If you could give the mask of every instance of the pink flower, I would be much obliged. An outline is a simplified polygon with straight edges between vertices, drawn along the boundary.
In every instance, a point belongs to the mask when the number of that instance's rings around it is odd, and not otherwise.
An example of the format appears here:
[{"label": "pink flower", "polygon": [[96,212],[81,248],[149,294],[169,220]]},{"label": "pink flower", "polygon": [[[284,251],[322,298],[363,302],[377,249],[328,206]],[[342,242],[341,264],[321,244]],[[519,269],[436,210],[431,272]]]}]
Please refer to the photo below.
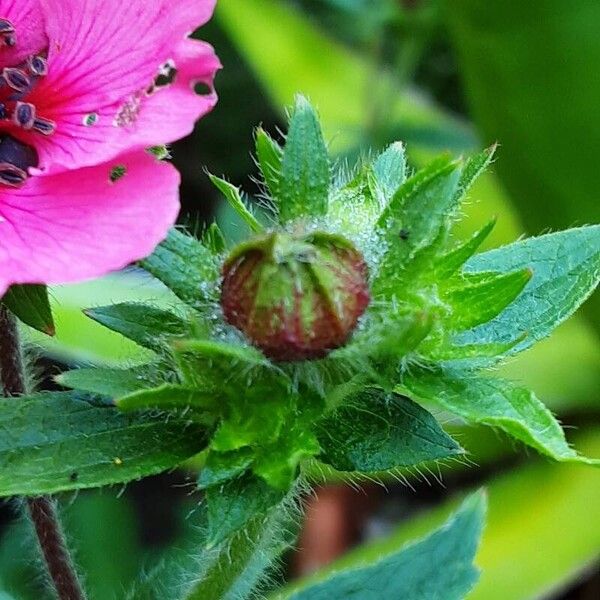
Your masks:
[{"label": "pink flower", "polygon": [[[220,64],[209,44],[189,39],[188,34],[211,17],[215,0],[0,0],[0,294],[12,283],[60,283],[96,276],[120,267],[151,252],[175,220],[178,207],[178,175],[170,165],[158,162],[144,151],[145,147],[169,143],[190,133],[196,120],[215,106],[216,98],[212,82]],[[116,167],[125,167],[124,175],[114,182],[110,176]]]}]

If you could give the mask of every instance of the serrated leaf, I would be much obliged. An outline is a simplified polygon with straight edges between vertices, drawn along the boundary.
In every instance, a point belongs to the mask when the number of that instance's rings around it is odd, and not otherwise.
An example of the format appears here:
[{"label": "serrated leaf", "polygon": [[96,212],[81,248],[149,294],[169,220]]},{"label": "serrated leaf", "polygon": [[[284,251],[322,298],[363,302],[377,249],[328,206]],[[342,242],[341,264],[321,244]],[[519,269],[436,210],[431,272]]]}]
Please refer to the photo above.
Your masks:
[{"label": "serrated leaf", "polygon": [[175,229],[171,229],[167,237],[155,250],[152,255],[140,262],[140,266],[150,273],[164,284],[171,290],[184,302],[197,309],[205,308],[206,303],[214,301],[217,297],[215,284],[219,279],[220,275],[218,266],[212,253],[196,239]]},{"label": "serrated leaf", "polygon": [[21,321],[34,329],[51,336],[55,335],[55,326],[48,296],[48,291],[46,285],[13,285],[8,290],[2,299],[2,303]]},{"label": "serrated leaf", "polygon": [[406,159],[404,145],[400,142],[396,142],[391,145],[375,159],[372,166],[372,170],[374,178],[375,187],[373,195],[379,200],[380,207],[385,207],[391,200],[400,187],[404,183],[406,176]]},{"label": "serrated leaf", "polygon": [[168,411],[181,411],[185,409],[190,409],[189,413],[185,413],[190,419],[211,421],[211,414],[218,413],[219,394],[175,384],[164,383],[159,386],[146,389],[138,389],[117,399],[116,404],[120,410],[127,412],[131,411],[149,409],[156,409]]},{"label": "serrated leaf", "polygon": [[87,309],[83,311],[89,318],[135,342],[140,346],[157,351],[164,348],[166,342],[172,337],[180,337],[189,333],[189,324],[180,317],[169,311],[156,308],[147,304],[127,303],[120,303],[101,307]]},{"label": "serrated leaf", "polygon": [[206,493],[206,498],[208,514],[208,528],[207,537],[209,546],[217,544],[232,536],[235,532],[243,528],[253,519],[260,516],[265,516],[269,510],[284,498],[284,493],[271,487],[260,478],[250,474],[245,474],[222,485],[209,488]]},{"label": "serrated leaf", "polygon": [[74,392],[60,393],[47,392],[13,399],[0,399],[0,496],[50,494],[62,491],[88,488],[127,482],[164,471],[180,464],[206,447],[205,428],[177,418],[166,419],[149,415],[124,415],[114,406]]},{"label": "serrated leaf", "polygon": [[60,385],[80,391],[107,396],[111,398],[116,398],[137,390],[142,387],[152,387],[158,379],[157,365],[147,364],[126,369],[112,368],[81,368],[64,372],[55,377],[55,381]]},{"label": "serrated leaf", "polygon": [[458,511],[446,524],[426,538],[408,545],[396,552],[357,568],[341,570],[333,573],[328,579],[300,589],[290,594],[283,593],[276,596],[277,600],[329,600],[333,598],[356,598],[362,600],[398,599],[407,600],[463,600],[479,578],[479,571],[473,564],[483,528],[487,502],[484,493],[477,493],[466,499]]},{"label": "serrated leaf", "polygon": [[284,223],[300,217],[322,216],[327,213],[329,188],[331,176],[328,153],[315,110],[304,97],[298,95],[291,119],[282,160],[281,177],[279,184],[279,219]]},{"label": "serrated leaf", "polygon": [[209,175],[210,180],[223,194],[233,209],[238,215],[249,227],[253,233],[259,233],[265,230],[263,227],[250,211],[242,199],[239,189],[225,180],[210,174]]},{"label": "serrated leaf", "polygon": [[281,175],[283,154],[283,150],[279,144],[260,126],[256,131],[256,154],[260,171],[272,197],[276,200],[279,196],[279,187]]},{"label": "serrated leaf", "polygon": [[447,222],[456,208],[455,195],[460,173],[457,165],[445,159],[441,159],[407,180],[397,192],[378,220],[377,228],[385,246],[385,253],[373,283],[373,294],[388,296],[398,288],[398,282],[408,277],[407,265],[420,253],[434,246],[445,229]]},{"label": "serrated leaf", "polygon": [[531,391],[500,379],[473,376],[466,372],[447,373],[423,371],[417,374],[406,375],[397,390],[423,402],[432,403],[460,416],[469,422],[482,424],[498,428],[541,453],[561,462],[579,462],[589,464],[600,464],[600,461],[579,456],[567,443],[563,430],[550,412]]},{"label": "serrated leaf", "polygon": [[463,286],[459,284],[442,294],[443,299],[450,307],[450,312],[444,320],[447,327],[453,330],[466,330],[489,321],[499,314],[521,294],[532,276],[531,270],[526,269],[511,273],[485,275],[472,281],[466,277]]},{"label": "serrated leaf", "polygon": [[528,336],[510,350],[509,354],[520,352],[551,333],[557,326],[568,318],[581,305],[597,286],[600,279],[600,225],[573,229],[528,239],[472,257],[465,265],[465,273],[477,273],[489,271],[505,272],[528,268],[533,270],[533,277],[522,294],[505,310],[493,320],[461,334],[456,339],[456,344],[465,344],[510,342],[526,331]]},{"label": "serrated leaf", "polygon": [[457,272],[467,260],[473,256],[483,242],[490,234],[496,223],[496,219],[493,219],[486,225],[472,236],[472,238],[461,244],[456,247],[436,260],[435,270],[438,277],[442,279],[450,276]]},{"label": "serrated leaf", "polygon": [[420,463],[454,456],[464,452],[456,442],[444,432],[430,413],[409,399],[395,394],[387,394],[382,390],[372,387],[357,394],[347,400],[347,404],[336,410],[318,424],[318,437],[322,450],[321,460],[342,471],[374,472],[416,465]]}]

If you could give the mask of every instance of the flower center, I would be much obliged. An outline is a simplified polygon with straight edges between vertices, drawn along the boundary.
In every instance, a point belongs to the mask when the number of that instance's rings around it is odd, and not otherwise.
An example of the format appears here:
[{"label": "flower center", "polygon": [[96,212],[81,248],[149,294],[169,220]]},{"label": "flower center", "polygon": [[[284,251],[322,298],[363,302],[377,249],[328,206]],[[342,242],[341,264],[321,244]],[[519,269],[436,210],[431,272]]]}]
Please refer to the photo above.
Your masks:
[{"label": "flower center", "polygon": [[[48,136],[54,133],[56,126],[55,122],[38,115],[36,106],[27,99],[39,80],[47,75],[48,69],[46,54],[42,52],[28,57],[21,63],[13,66],[5,66],[0,73],[0,127],[36,133]],[[17,187],[23,184],[28,176],[28,169],[39,164],[36,150],[6,133],[0,136],[0,184]],[[14,48],[18,43],[18,37],[14,25],[6,18],[0,18],[0,60],[3,48]]]}]

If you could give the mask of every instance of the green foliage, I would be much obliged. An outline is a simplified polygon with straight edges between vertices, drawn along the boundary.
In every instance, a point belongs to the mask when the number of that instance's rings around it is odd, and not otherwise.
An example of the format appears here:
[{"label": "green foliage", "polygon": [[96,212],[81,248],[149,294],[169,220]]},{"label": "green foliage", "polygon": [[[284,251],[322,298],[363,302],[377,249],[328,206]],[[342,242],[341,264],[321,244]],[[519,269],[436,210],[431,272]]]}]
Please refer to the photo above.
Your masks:
[{"label": "green foliage", "polygon": [[[332,175],[315,112],[301,96],[290,116],[290,132],[282,149],[260,130],[256,134],[258,161],[276,209],[274,228],[281,227],[292,242],[296,236],[334,236],[357,247],[369,265],[371,302],[349,342],[319,361],[272,362],[225,322],[217,304],[220,265],[234,260],[265,238],[263,234],[239,245],[226,258],[215,230],[201,241],[176,231],[141,265],[157,277],[191,308],[176,318],[136,306],[96,309],[95,318],[135,342],[158,351],[158,378],[148,377],[132,390],[132,380],[115,379],[115,404],[126,412],[153,409],[200,424],[206,429],[206,468],[197,483],[206,490],[209,546],[223,543],[259,515],[264,515],[300,482],[303,468],[315,460],[356,474],[389,471],[455,456],[463,450],[416,401],[439,406],[469,422],[495,427],[558,461],[593,463],[570,448],[557,421],[532,392],[479,372],[486,366],[535,341],[577,308],[598,282],[598,228],[588,227],[529,240],[479,255],[474,254],[493,226],[489,224],[463,244],[454,240],[451,231],[466,192],[493,157],[493,148],[463,161],[443,156],[409,178],[402,144],[394,144],[372,159],[364,159],[351,173]],[[219,178],[212,181],[229,198],[253,231],[252,216],[242,204],[240,192]],[[81,379],[84,389],[102,389],[88,371]],[[313,318],[309,303],[302,318]],[[77,385],[77,375],[65,377]]]},{"label": "green foliage", "polygon": [[184,419],[173,417],[167,421],[161,417],[146,415],[123,415],[113,406],[101,400],[75,393],[52,393],[48,392],[25,397],[0,399],[0,429],[3,433],[0,439],[0,497],[16,495],[36,495],[127,482],[174,467],[204,449],[206,445],[206,434],[203,428]]},{"label": "green foliage", "polygon": [[8,290],[2,299],[2,303],[24,323],[29,326],[43,333],[51,336],[55,334],[55,327],[49,300],[47,287],[43,285],[13,285]]},{"label": "green foliage", "polygon": [[331,598],[349,598],[353,596],[365,600],[377,600],[381,598],[400,598],[408,600],[432,600],[440,597],[446,600],[462,600],[472,588],[479,576],[478,570],[472,565],[482,532],[486,506],[485,496],[480,493],[468,498],[456,514],[441,528],[427,537],[411,544],[394,553],[356,568],[337,571],[325,580],[297,590],[289,594],[278,594],[277,599],[304,600],[327,600]]},{"label": "green foliage", "polygon": [[238,188],[226,181],[213,175],[208,175],[211,181],[223,194],[233,209],[249,227],[252,232],[257,233],[263,231],[263,227],[246,206],[243,201]]}]

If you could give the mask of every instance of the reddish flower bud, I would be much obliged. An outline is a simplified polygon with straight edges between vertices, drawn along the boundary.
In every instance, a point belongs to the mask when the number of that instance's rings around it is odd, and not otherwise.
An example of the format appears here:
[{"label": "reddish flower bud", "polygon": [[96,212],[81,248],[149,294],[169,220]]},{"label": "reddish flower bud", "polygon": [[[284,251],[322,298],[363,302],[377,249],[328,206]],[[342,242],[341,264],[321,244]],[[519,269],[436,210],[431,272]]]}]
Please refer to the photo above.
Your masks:
[{"label": "reddish flower bud", "polygon": [[221,302],[225,319],[241,331],[270,358],[277,361],[290,361],[316,359],[345,344],[369,302],[368,269],[362,256],[351,243],[339,236],[322,233],[315,233],[300,238],[281,233],[273,233],[238,246],[224,264]]}]

